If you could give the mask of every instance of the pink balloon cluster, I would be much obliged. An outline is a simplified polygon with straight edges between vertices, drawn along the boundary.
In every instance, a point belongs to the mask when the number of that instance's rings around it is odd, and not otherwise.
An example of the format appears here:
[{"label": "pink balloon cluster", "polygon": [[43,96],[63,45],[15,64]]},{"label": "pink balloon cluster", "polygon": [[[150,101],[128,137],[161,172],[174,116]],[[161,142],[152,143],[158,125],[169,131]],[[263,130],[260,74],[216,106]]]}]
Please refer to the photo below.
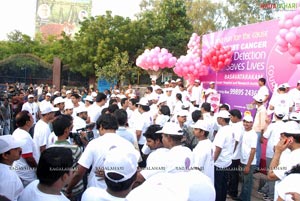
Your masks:
[{"label": "pink balloon cluster", "polygon": [[203,58],[203,62],[205,65],[209,65],[214,71],[218,71],[222,69],[226,66],[227,66],[232,62],[232,58],[233,52],[229,46],[227,47],[222,47],[224,46],[220,43],[218,43],[218,44],[208,50],[209,51],[205,54]]},{"label": "pink balloon cluster", "polygon": [[201,55],[200,42],[200,36],[199,36],[195,33],[193,33],[187,46],[188,46],[187,55],[182,55],[177,61],[174,69],[173,70],[178,76],[182,77],[191,83],[193,83],[195,79],[199,79],[200,76],[203,76],[208,74],[208,69],[206,66],[202,64],[200,56]]},{"label": "pink balloon cluster", "polygon": [[161,69],[168,68],[172,68],[175,64],[177,59],[170,53],[169,53],[167,49],[158,47],[154,47],[156,48],[150,49],[152,50],[146,49],[143,54],[139,55],[137,59],[136,60],[136,65],[146,70],[150,70],[157,71]]},{"label": "pink balloon cluster", "polygon": [[291,63],[296,64],[300,64],[300,11],[298,8],[298,10],[291,12],[287,13],[284,17],[284,18],[279,21],[279,27],[280,29],[278,34],[276,37],[276,41],[278,45],[278,49],[282,52],[289,52],[289,54],[293,57],[290,61]]}]

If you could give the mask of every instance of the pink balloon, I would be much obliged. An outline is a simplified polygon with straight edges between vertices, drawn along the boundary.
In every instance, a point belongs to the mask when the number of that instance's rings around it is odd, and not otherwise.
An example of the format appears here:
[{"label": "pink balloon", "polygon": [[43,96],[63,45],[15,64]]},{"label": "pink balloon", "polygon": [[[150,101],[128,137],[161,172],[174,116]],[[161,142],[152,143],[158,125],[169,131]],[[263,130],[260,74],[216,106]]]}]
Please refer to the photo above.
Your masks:
[{"label": "pink balloon", "polygon": [[291,46],[293,47],[289,47],[288,51],[291,56],[295,56],[296,54],[296,53],[300,52],[300,48],[296,47]]},{"label": "pink balloon", "polygon": [[226,58],[224,62],[225,66],[228,66],[231,62],[232,61],[228,58]]},{"label": "pink balloon", "polygon": [[286,42],[285,38],[286,37],[282,38],[278,35],[276,37],[276,42],[281,46],[287,46],[287,42]]},{"label": "pink balloon", "polygon": [[218,57],[214,56],[212,58],[212,63],[217,63],[217,58]]},{"label": "pink balloon", "polygon": [[293,57],[293,58],[290,59],[290,63],[294,64],[298,64],[297,60]]},{"label": "pink balloon", "polygon": [[282,28],[280,29],[285,28],[284,24],[285,26],[285,21],[283,19],[278,22],[279,28]]},{"label": "pink balloon", "polygon": [[222,55],[219,56],[219,61],[224,61],[226,58]]},{"label": "pink balloon", "polygon": [[299,63],[300,65],[300,52],[299,52],[295,54],[294,58],[298,65]]},{"label": "pink balloon", "polygon": [[289,31],[288,29],[280,29],[279,33],[280,37],[284,38],[285,36]]},{"label": "pink balloon", "polygon": [[221,69],[224,67],[224,63],[221,61],[219,61],[218,64],[218,68]]},{"label": "pink balloon", "polygon": [[285,28],[290,29],[293,25],[293,21],[290,19],[289,19],[285,21],[284,26]]},{"label": "pink balloon", "polygon": [[299,38],[300,36],[300,27],[297,27],[295,31],[296,34]]},{"label": "pink balloon", "polygon": [[277,46],[277,47],[280,52],[284,52],[283,53],[288,51],[290,49],[287,47]]},{"label": "pink balloon", "polygon": [[285,37],[286,41],[290,43],[294,43],[295,42],[297,38],[295,33],[293,32],[288,32]]}]

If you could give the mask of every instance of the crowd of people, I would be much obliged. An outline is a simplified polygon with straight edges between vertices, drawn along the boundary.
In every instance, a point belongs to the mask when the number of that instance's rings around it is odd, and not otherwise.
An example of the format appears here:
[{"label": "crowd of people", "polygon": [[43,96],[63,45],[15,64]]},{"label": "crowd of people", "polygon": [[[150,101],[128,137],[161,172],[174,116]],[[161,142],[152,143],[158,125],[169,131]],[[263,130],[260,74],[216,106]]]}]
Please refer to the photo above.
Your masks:
[{"label": "crowd of people", "polygon": [[[300,200],[300,190],[297,180],[300,176],[300,110],[300,79],[293,89],[286,83],[279,85],[272,95],[266,84],[265,78],[258,79],[258,90],[251,104],[255,110],[255,115],[231,107],[230,103],[220,103],[217,109],[212,107],[210,100],[211,94],[218,94],[214,82],[209,82],[209,89],[204,89],[200,80],[195,80],[192,85],[185,86],[182,79],[166,81],[162,87],[153,79],[143,94],[130,85],[125,89],[115,86],[102,92],[92,89],[68,88],[64,86],[58,91],[55,86],[42,85],[30,85],[25,89],[16,85],[7,85],[6,92],[2,93],[0,111],[1,128],[0,145],[0,200],[81,200],[85,201],[100,200],[172,200],[176,201],[191,200],[225,201],[229,197],[234,200],[250,201],[254,174],[261,171],[261,158],[266,158],[268,179],[258,192],[263,194],[263,200]],[[266,156],[262,156],[263,140],[267,141]],[[239,184],[243,185],[239,191]]]}]

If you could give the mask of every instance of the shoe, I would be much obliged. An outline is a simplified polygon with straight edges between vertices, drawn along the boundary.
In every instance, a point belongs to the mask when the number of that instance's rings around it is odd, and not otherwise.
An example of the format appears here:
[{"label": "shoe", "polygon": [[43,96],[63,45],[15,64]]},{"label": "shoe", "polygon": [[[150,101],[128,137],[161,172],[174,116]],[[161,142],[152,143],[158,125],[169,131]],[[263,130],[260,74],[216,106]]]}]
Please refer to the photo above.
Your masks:
[{"label": "shoe", "polygon": [[256,192],[261,195],[266,195],[266,193],[261,189],[260,189]]}]

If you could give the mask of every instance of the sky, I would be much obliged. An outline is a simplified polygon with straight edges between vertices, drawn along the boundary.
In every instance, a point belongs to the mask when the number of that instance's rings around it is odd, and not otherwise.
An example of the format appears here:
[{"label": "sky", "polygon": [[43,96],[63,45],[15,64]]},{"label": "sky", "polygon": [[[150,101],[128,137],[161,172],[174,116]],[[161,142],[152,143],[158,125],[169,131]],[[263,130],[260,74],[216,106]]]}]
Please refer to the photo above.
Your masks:
[{"label": "sky", "polygon": [[[0,40],[5,40],[8,33],[17,30],[32,37],[34,36],[35,28],[35,18],[36,6],[37,0],[0,0]],[[141,0],[92,0],[93,2],[92,15],[100,15],[105,14],[105,10],[111,10],[113,15],[121,15],[119,16],[134,18],[134,15],[139,12],[140,8],[139,7]]]}]

